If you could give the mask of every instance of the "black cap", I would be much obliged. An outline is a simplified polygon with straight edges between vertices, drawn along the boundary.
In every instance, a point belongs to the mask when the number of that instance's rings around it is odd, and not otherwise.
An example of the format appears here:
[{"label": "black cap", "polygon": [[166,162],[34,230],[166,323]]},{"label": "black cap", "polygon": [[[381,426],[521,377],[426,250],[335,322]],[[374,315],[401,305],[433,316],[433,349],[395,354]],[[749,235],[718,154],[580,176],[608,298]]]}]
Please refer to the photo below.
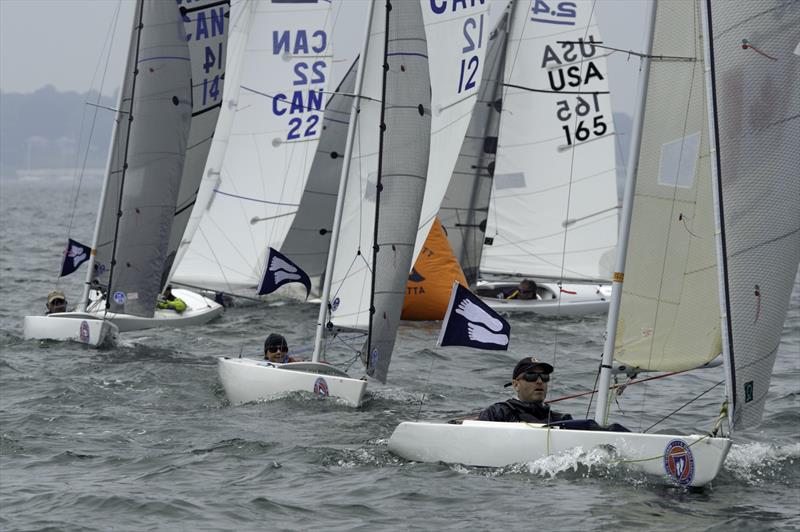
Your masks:
[{"label": "black cap", "polygon": [[284,336],[276,333],[272,333],[265,339],[264,350],[266,353],[270,348],[274,349],[277,348],[281,350],[288,350],[288,345],[286,340]]},{"label": "black cap", "polygon": [[[520,360],[515,367],[512,375],[512,379],[516,379],[520,375],[532,370],[545,374],[551,374],[554,370],[553,366],[545,362],[542,362],[535,358],[531,357],[527,357]],[[505,384],[505,387],[509,387],[512,383],[510,382]]]}]

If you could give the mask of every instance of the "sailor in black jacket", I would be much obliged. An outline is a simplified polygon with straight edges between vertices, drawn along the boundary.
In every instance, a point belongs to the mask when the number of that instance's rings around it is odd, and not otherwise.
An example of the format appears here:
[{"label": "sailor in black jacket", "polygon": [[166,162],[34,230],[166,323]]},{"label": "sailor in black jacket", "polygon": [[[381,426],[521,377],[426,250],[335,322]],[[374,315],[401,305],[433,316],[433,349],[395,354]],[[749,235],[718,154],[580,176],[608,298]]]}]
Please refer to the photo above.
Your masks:
[{"label": "sailor in black jacket", "polygon": [[548,389],[548,384],[553,368],[550,364],[541,362],[534,358],[526,357],[517,363],[512,376],[512,382],[505,385],[514,387],[517,393],[518,398],[496,403],[481,412],[478,419],[484,421],[547,423],[572,419],[570,415],[556,412],[544,403]]}]

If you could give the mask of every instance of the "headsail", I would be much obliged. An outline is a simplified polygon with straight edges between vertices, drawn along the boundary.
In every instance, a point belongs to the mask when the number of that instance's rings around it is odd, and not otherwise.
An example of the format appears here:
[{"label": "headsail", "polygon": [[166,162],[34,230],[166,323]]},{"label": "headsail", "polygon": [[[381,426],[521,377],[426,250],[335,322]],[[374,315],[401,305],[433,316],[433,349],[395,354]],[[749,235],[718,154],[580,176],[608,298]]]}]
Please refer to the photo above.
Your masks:
[{"label": "headsail", "polygon": [[604,50],[593,44],[601,41],[593,10],[595,1],[570,2],[518,2],[514,3],[505,67],[505,89],[491,204],[486,236],[494,241],[483,249],[481,271],[501,275],[522,275],[573,281],[609,280],[611,272],[606,259],[613,252],[617,236],[617,215],[615,141]]},{"label": "headsail", "polygon": [[470,287],[474,287],[477,281],[486,228],[502,108],[503,76],[508,31],[509,15],[507,10],[489,36],[484,68],[475,105],[439,214],[442,225],[445,229],[449,243]]},{"label": "headsail", "polygon": [[655,24],[638,165],[635,172],[635,190],[614,356],[617,361],[642,369],[673,371],[697,367],[711,360],[721,352],[713,204],[704,85],[703,37],[699,4],[692,2],[660,2],[655,5]]},{"label": "headsail", "polygon": [[757,2],[705,0],[705,9],[709,54],[713,65],[709,98],[714,110],[716,190],[719,217],[722,287],[726,296],[721,299],[726,318],[723,322],[731,424],[741,428],[758,424],[761,419],[790,296],[800,261],[800,95],[800,2],[779,0]]},{"label": "headsail", "polygon": [[[121,213],[115,228],[111,255],[116,264],[110,269],[109,306],[112,311],[147,317],[154,315],[156,298],[161,288],[161,279],[187,146],[192,111],[191,70],[189,51],[180,14],[176,3],[146,0],[139,4],[136,17],[139,27],[133,31],[139,36],[131,54],[134,71],[128,70],[132,99],[128,108],[130,122],[125,146],[115,145],[113,149],[123,149],[126,155],[117,159],[121,166],[112,167],[112,172],[120,172],[119,189],[123,199],[115,206]],[[103,223],[116,224],[112,218]],[[115,194],[108,194],[107,201]]]}]

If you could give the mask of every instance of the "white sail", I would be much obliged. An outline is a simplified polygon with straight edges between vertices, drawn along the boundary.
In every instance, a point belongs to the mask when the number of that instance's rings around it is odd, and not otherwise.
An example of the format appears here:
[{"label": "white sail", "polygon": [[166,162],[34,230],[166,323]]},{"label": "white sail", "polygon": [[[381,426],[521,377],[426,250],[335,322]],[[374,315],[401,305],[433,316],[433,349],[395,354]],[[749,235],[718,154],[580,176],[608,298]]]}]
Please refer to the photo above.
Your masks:
[{"label": "white sail", "polygon": [[354,91],[358,61],[355,61],[334,93],[329,99],[324,112],[322,132],[304,191],[294,219],[281,248],[281,252],[288,256],[313,279],[322,277],[326,264],[329,248],[337,194],[344,156],[350,110]]},{"label": "white sail", "polygon": [[195,203],[223,101],[230,5],[230,1],[208,0],[196,0],[189,2],[178,0],[186,32],[192,67],[192,119],[182,176],[171,231],[166,263],[163,270],[162,287],[166,283]]},{"label": "white sail", "polygon": [[489,36],[485,62],[476,103],[438,216],[446,232],[449,243],[471,288],[477,283],[486,228],[502,108],[503,72],[508,32],[509,14],[507,9]]},{"label": "white sail", "polygon": [[636,185],[614,357],[619,362],[640,368],[675,371],[693,368],[711,360],[721,352],[716,250],[703,57],[703,35],[699,4],[692,2],[658,2],[656,6],[655,26],[638,167],[635,173]]},{"label": "white sail", "polygon": [[428,43],[431,83],[431,105],[432,111],[431,142],[426,189],[420,217],[420,226],[414,252],[415,259],[424,245],[434,221],[439,212],[461,149],[477,98],[484,67],[484,58],[489,42],[489,25],[488,2],[447,2],[420,0]]},{"label": "white sail", "polygon": [[761,419],[790,296],[800,261],[800,51],[800,2],[781,0],[756,2],[707,0],[706,5],[708,45],[712,61],[710,99],[714,109],[712,127],[715,132],[716,191],[719,215],[722,301],[726,367],[731,425],[742,428],[758,424]]},{"label": "white sail", "polygon": [[[426,239],[448,185],[470,118],[483,68],[488,20],[485,4],[477,3],[444,5],[426,0],[420,0],[426,38],[429,42],[428,53],[431,76],[431,138],[426,187],[414,249],[413,258],[417,256]],[[374,51],[382,48],[383,15],[375,13],[372,23],[363,92],[359,118],[349,178],[362,184],[348,183],[346,205],[343,221],[343,232],[336,257],[331,296],[333,323],[346,327],[367,329],[369,322],[370,270],[373,227],[365,222],[361,230],[361,220],[371,220],[374,216],[374,190],[377,165],[378,139],[373,129],[365,130],[363,124],[377,124],[380,110],[380,67],[383,55]]]},{"label": "white sail", "polygon": [[183,22],[177,6],[173,2],[147,1],[140,3],[136,17],[139,37],[132,54],[135,59],[135,71],[126,75],[133,76],[128,131],[125,147],[115,146],[124,150],[123,166],[113,170],[121,172],[118,191],[123,195],[118,207],[120,214],[118,222],[104,220],[114,226],[113,261],[109,277],[109,307],[114,312],[150,317],[154,314],[177,198],[189,134],[192,106],[190,57]]},{"label": "white sail", "polygon": [[592,1],[554,2],[518,1],[514,5],[505,66],[505,90],[492,197],[486,235],[493,243],[484,247],[481,271],[495,274],[522,275],[563,280],[608,281],[611,272],[606,259],[614,251],[617,235],[617,211],[614,133],[604,50],[591,43],[602,41],[595,20]]},{"label": "white sail", "polygon": [[235,73],[238,83],[235,107],[223,110],[234,114],[217,185],[212,198],[204,208],[199,226],[173,278],[178,281],[210,288],[254,294],[262,275],[268,247],[279,248],[288,230],[300,200],[322,128],[324,93],[328,86],[332,49],[330,37],[332,25],[330,2],[239,2],[232,5],[232,17],[238,22],[240,10],[250,18],[246,46],[239,71]]},{"label": "white sail", "polygon": [[223,164],[236,113],[237,102],[239,95],[239,81],[252,18],[251,13],[253,2],[237,2],[230,10],[229,17],[225,80],[226,89],[223,95],[223,100],[206,163],[195,202],[197,208],[191,209],[190,218],[182,237],[169,278],[180,280],[181,276],[191,275],[190,267],[182,267],[183,258],[190,247],[199,227],[202,217],[209,208],[215,195],[215,190],[220,184],[220,170]]}]

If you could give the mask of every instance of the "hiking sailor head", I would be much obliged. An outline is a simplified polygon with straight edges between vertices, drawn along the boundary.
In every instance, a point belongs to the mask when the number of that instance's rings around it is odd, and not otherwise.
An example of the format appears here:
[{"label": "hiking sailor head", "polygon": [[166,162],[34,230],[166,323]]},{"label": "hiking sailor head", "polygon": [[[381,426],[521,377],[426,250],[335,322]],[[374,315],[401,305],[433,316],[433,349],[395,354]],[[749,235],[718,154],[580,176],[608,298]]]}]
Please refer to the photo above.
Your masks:
[{"label": "hiking sailor head", "polygon": [[550,375],[553,371],[553,366],[547,363],[543,362],[531,357],[527,357],[520,360],[515,367],[512,376],[512,381],[505,386],[513,386],[517,393],[518,398],[523,401],[538,403],[543,403],[547,394]]},{"label": "hiking sailor head", "polygon": [[478,419],[484,421],[547,423],[571,419],[570,414],[563,414],[553,411],[544,403],[547,393],[550,376],[553,371],[553,366],[532,357],[527,357],[520,360],[515,367],[512,374],[512,381],[505,386],[513,386],[517,393],[517,398],[493,404],[481,412]]}]

